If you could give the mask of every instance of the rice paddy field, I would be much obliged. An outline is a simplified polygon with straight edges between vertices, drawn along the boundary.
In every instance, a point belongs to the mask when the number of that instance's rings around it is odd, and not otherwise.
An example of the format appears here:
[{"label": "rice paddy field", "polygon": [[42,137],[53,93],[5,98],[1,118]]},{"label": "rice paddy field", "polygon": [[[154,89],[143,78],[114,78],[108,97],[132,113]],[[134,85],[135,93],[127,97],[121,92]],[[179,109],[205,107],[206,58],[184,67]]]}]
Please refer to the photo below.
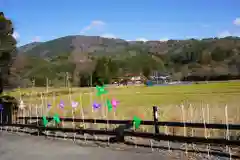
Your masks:
[{"label": "rice paddy field", "polygon": [[[240,108],[239,104],[240,98],[240,81],[230,81],[228,82],[220,82],[204,84],[177,85],[161,86],[154,86],[150,87],[144,86],[136,86],[118,87],[110,86],[105,88],[109,93],[97,97],[95,88],[72,88],[68,87],[58,88],[49,88],[51,87],[40,88],[34,87],[26,89],[17,89],[13,91],[7,92],[5,94],[13,96],[20,100],[21,99],[26,107],[23,112],[19,113],[25,116],[43,116],[41,115],[51,116],[56,113],[63,117],[87,118],[100,119],[126,119],[130,120],[135,115],[140,117],[144,120],[152,120],[152,106],[159,106],[158,116],[160,121],[178,121],[208,123],[229,123],[240,124]],[[111,111],[108,111],[106,104],[107,99],[111,100],[114,99],[120,102],[119,103],[116,108]],[[93,103],[97,103],[101,104],[100,109],[96,110],[93,109]],[[76,109],[72,109],[71,102],[75,101],[79,103]],[[204,134],[204,130],[196,130],[195,133],[200,135]],[[64,109],[59,108],[60,101],[64,102]],[[51,109],[47,108],[47,104],[51,104]],[[223,133],[219,131],[217,134],[222,136]],[[193,134],[193,129],[191,129],[191,134]],[[141,128],[144,129],[152,129],[151,128]],[[171,132],[171,128],[167,129]],[[208,131],[214,133],[214,131]],[[233,134],[238,134],[234,132]]]}]

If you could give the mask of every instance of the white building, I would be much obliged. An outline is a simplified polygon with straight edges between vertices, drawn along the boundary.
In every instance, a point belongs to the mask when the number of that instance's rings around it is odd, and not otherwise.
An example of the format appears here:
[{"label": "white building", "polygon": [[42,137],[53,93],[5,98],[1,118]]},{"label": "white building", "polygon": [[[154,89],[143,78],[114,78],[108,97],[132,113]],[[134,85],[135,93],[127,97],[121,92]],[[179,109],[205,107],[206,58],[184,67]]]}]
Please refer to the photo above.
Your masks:
[{"label": "white building", "polygon": [[156,71],[154,71],[150,77],[154,83],[158,84],[167,83],[171,82],[171,76],[169,74],[163,73]]}]

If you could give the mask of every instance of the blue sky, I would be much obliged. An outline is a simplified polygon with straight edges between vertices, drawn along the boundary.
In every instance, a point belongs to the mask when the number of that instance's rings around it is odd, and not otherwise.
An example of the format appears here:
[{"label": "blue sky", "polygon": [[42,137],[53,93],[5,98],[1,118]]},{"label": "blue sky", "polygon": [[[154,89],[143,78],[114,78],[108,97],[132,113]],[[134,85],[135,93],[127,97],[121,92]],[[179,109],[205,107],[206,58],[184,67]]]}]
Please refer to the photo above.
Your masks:
[{"label": "blue sky", "polygon": [[211,37],[232,35],[235,36],[240,36],[240,0],[93,0],[31,0],[0,0],[0,11],[4,11],[6,16],[13,20],[16,30],[15,35],[18,41],[18,45],[22,45],[34,41],[45,41],[68,35],[96,35],[108,37],[115,37],[130,40],[143,39],[154,40],[178,39]]}]

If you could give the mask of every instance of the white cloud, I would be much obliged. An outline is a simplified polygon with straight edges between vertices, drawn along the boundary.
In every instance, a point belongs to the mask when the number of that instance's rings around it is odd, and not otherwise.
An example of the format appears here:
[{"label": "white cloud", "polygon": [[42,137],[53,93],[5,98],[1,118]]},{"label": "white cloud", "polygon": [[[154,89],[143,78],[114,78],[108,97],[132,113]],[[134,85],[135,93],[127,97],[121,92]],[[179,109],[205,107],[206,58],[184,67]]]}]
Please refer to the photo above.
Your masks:
[{"label": "white cloud", "polygon": [[142,41],[144,42],[149,41],[145,38],[137,38],[136,41]]},{"label": "white cloud", "polygon": [[238,32],[236,32],[232,33],[234,32],[225,31],[223,32],[222,32],[217,36],[220,38],[222,38],[230,36],[236,37],[240,37],[240,33]]},{"label": "white cloud", "polygon": [[[230,36],[239,37],[240,35],[240,33],[235,32],[231,32],[227,30],[224,31],[219,33],[218,36],[220,38],[222,38]],[[234,25],[239,26],[240,26],[240,17],[237,17],[233,22]]]},{"label": "white cloud", "polygon": [[39,36],[35,36],[32,41],[33,42],[39,42],[40,41],[40,37]]},{"label": "white cloud", "polygon": [[114,35],[109,33],[107,33],[100,36],[106,38],[111,38],[115,39],[118,38]]},{"label": "white cloud", "polygon": [[228,31],[224,31],[220,33],[219,33],[218,37],[220,38],[229,37],[227,36],[232,36],[232,34]]},{"label": "white cloud", "polygon": [[18,40],[20,36],[18,32],[14,32],[12,36],[17,40],[17,38]]},{"label": "white cloud", "polygon": [[169,38],[163,38],[158,41],[163,41],[164,42],[169,40]]},{"label": "white cloud", "polygon": [[239,17],[237,18],[233,21],[233,23],[234,25],[239,26],[240,26],[240,17]]},{"label": "white cloud", "polygon": [[80,32],[82,34],[83,34],[88,31],[94,29],[99,29],[106,25],[106,23],[100,20],[95,20],[93,21],[87,26],[83,28]]}]

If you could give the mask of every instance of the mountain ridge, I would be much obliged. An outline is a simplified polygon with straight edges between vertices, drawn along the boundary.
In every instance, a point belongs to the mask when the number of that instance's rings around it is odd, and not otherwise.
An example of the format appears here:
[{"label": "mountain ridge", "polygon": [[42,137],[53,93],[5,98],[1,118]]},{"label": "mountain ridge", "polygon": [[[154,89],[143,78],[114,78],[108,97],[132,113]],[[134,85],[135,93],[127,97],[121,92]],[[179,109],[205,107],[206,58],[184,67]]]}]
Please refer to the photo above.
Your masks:
[{"label": "mountain ridge", "polygon": [[239,50],[240,44],[240,38],[238,37],[213,38],[208,38],[199,40],[197,39],[175,40],[162,41],[150,40],[145,42],[141,41],[128,41],[121,39],[106,38],[98,36],[91,36],[73,35],[62,37],[44,42],[36,42],[24,45],[18,48],[19,53],[23,53],[24,55],[42,57],[50,57],[58,55],[62,53],[71,53],[76,50],[80,53],[84,52],[96,55],[108,55],[106,56],[116,55],[119,53],[125,53],[130,50],[134,50],[137,48],[148,48],[148,52],[157,55],[174,54],[178,54],[185,51],[186,49],[194,47],[201,47],[206,50],[211,51],[218,47],[225,49],[234,49]]}]

